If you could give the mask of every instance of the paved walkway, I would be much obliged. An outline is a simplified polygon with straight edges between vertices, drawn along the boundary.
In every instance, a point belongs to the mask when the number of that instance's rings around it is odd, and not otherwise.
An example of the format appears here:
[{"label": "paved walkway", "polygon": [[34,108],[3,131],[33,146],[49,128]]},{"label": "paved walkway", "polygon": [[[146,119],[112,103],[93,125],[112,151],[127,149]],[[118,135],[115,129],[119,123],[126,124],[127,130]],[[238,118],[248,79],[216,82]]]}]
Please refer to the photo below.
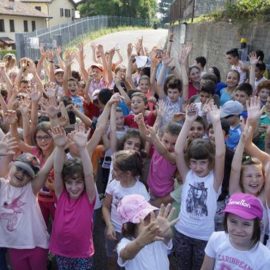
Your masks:
[{"label": "paved walkway", "polygon": [[[164,46],[166,39],[167,33],[167,29],[158,29],[156,30],[152,29],[147,30],[132,30],[113,33],[99,38],[89,42],[85,46],[85,61],[86,67],[90,66],[93,61],[92,58],[92,50],[90,45],[93,42],[98,45],[99,43],[103,45],[105,51],[110,49],[116,46],[119,46],[122,55],[124,59],[124,64],[127,64],[127,54],[126,52],[128,43],[136,43],[137,39],[143,36],[143,40],[144,46],[151,50],[153,46],[157,46],[161,48]],[[75,62],[73,68],[78,69],[78,65]]]}]

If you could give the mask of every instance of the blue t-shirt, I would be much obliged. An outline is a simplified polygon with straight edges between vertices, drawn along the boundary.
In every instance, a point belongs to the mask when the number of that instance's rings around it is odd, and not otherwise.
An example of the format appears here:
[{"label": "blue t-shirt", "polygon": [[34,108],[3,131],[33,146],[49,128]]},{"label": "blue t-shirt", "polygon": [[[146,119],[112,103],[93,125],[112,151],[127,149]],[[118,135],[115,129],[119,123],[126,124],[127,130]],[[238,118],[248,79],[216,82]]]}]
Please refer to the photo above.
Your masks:
[{"label": "blue t-shirt", "polygon": [[242,131],[241,128],[240,124],[235,127],[230,127],[229,133],[228,137],[225,142],[228,148],[234,151],[240,139]]}]

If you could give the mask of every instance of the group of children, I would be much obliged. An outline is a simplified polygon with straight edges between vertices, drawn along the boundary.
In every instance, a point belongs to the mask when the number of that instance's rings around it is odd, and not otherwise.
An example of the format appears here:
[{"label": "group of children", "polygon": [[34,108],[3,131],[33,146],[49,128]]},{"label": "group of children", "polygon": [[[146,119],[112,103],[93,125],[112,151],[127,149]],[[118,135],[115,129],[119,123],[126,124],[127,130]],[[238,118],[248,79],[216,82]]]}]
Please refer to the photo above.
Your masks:
[{"label": "group of children", "polygon": [[[219,70],[214,66],[205,72],[206,58],[197,56],[193,65],[187,68],[192,47],[190,43],[182,46],[177,61],[171,54],[173,36],[170,32],[165,50],[155,47],[147,54],[141,37],[135,46],[129,43],[127,51],[128,61],[127,66],[123,66],[120,52],[112,49],[106,53],[102,45],[92,46],[95,63],[86,69],[84,61],[84,46],[80,45],[77,52],[67,51],[62,59],[60,52],[41,51],[41,57],[36,63],[27,58],[20,59],[18,66],[14,55],[7,55],[0,65],[1,86],[0,199],[0,268],[6,270],[8,263],[13,270],[26,270],[47,269],[48,255],[54,257],[59,270],[76,269],[94,269],[94,252],[93,231],[96,210],[102,207],[102,213],[105,226],[105,247],[109,269],[145,270],[149,269],[172,270],[254,269],[263,270],[270,269],[270,245],[268,240],[270,219],[270,159],[268,154],[270,130],[269,124],[270,81],[263,77],[263,52],[251,53],[249,65],[240,61],[236,48],[226,53],[231,69],[227,74],[225,82],[221,82]],[[72,62],[78,61],[80,71],[72,71]],[[113,63],[115,51],[120,59]]]}]

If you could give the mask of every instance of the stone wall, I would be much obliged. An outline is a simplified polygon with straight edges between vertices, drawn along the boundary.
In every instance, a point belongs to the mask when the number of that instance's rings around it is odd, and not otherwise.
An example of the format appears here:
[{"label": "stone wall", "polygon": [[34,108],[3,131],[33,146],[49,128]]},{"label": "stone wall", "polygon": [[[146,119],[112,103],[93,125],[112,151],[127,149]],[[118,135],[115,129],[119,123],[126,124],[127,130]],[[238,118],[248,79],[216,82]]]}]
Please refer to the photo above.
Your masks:
[{"label": "stone wall", "polygon": [[[187,25],[185,38],[186,42],[192,42],[193,48],[190,58],[190,65],[197,56],[205,56],[208,61],[207,67],[216,66],[220,69],[223,79],[229,68],[225,58],[225,52],[233,48],[240,48],[240,40],[242,36],[248,39],[248,43],[252,50],[260,49],[264,51],[265,55],[265,62],[270,65],[270,30],[270,23],[239,25],[232,23],[220,22],[218,23],[212,23],[190,24]],[[177,55],[181,47],[180,40],[181,33],[180,26],[175,26],[173,31],[175,35],[172,50],[173,55]]]}]

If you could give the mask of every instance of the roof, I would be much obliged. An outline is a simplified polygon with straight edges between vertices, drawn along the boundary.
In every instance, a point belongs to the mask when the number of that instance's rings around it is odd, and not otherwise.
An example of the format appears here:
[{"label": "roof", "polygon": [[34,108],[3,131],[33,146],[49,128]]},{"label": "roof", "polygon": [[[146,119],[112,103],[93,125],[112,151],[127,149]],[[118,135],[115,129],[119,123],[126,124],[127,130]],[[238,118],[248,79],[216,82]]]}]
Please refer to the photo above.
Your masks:
[{"label": "roof", "polygon": [[14,40],[13,40],[8,37],[0,37],[0,42],[2,42],[6,44],[7,45],[11,45],[15,44]]},{"label": "roof", "polygon": [[[26,3],[50,3],[54,1],[57,1],[55,0],[21,0],[21,2]],[[74,6],[77,4],[72,0],[67,0]],[[61,1],[63,0],[59,0]]]},{"label": "roof", "polygon": [[33,8],[30,8],[28,4],[17,1],[13,2],[14,4],[13,8],[11,8],[10,2],[7,0],[1,0],[0,3],[0,14],[3,15],[23,16],[32,17],[38,17],[45,18],[49,17],[45,14]]}]

